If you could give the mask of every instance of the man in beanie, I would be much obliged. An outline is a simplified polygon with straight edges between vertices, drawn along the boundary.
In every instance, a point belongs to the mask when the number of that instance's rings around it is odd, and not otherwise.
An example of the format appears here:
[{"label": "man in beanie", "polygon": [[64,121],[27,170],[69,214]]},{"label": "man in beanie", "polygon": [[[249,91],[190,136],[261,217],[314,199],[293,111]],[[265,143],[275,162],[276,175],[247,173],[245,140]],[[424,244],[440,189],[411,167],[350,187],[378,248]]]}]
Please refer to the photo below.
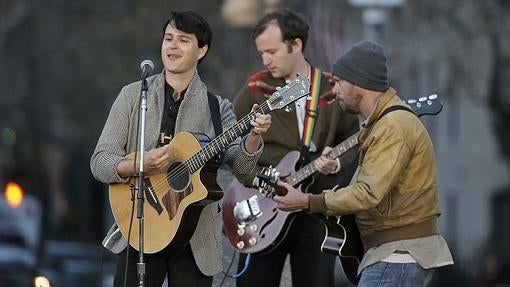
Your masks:
[{"label": "man in beanie", "polygon": [[317,195],[309,195],[300,193],[286,183],[282,183],[288,190],[288,194],[283,197],[277,196],[273,199],[278,202],[278,207],[284,210],[306,209],[311,213],[320,213],[337,216],[355,214],[365,252],[358,271],[361,275],[359,286],[425,286],[430,281],[434,268],[453,264],[453,260],[445,240],[440,234],[437,221],[440,213],[435,155],[431,141],[426,129],[418,118],[397,95],[395,90],[389,86],[387,67],[387,60],[382,47],[374,42],[365,41],[355,45],[337,60],[332,68],[335,85],[333,89],[339,105],[347,111],[362,115],[365,119],[358,137],[360,157],[359,167],[350,185],[344,188],[329,190]]}]

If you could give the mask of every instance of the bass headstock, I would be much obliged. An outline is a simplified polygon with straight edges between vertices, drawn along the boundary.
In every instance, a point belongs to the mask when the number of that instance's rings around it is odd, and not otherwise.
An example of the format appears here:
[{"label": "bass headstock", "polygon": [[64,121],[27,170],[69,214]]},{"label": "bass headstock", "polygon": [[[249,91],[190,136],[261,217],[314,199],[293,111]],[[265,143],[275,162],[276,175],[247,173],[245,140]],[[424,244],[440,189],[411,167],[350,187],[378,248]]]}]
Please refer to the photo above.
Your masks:
[{"label": "bass headstock", "polygon": [[418,117],[425,115],[436,115],[440,113],[443,107],[441,100],[437,94],[431,94],[431,95],[417,99],[410,99],[406,100],[407,105],[408,104]]}]

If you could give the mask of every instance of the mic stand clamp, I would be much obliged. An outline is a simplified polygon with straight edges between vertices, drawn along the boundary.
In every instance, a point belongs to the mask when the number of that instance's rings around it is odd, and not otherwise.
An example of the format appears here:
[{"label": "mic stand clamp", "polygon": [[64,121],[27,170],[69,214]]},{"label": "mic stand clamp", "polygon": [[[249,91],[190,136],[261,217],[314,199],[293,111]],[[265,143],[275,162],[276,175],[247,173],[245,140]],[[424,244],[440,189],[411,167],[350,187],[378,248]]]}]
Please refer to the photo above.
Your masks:
[{"label": "mic stand clamp", "polygon": [[138,176],[137,203],[137,216],[139,224],[139,261],[137,264],[137,270],[139,283],[138,286],[142,287],[144,286],[146,265],[144,262],[144,212],[143,208],[144,202],[144,167],[143,165],[144,161],[145,139],[145,123],[147,108],[147,95],[148,87],[146,77],[142,77],[141,88],[141,95],[140,118],[141,123],[140,142],[140,160]]}]

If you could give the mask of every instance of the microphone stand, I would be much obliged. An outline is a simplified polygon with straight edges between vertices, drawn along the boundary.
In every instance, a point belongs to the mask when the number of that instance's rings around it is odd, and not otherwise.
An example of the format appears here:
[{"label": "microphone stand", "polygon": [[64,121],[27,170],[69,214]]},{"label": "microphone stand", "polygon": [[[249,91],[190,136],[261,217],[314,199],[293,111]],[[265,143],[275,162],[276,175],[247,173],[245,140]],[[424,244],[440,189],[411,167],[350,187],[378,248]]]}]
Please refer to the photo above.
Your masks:
[{"label": "microphone stand", "polygon": [[138,176],[139,178],[138,182],[137,199],[137,216],[139,223],[139,261],[137,264],[137,270],[139,282],[139,287],[143,287],[144,285],[145,270],[144,255],[144,214],[143,210],[144,200],[144,169],[143,165],[144,161],[145,139],[145,123],[147,107],[147,95],[148,87],[146,79],[146,74],[142,75],[141,97],[140,118],[141,122],[140,143],[140,160]]}]

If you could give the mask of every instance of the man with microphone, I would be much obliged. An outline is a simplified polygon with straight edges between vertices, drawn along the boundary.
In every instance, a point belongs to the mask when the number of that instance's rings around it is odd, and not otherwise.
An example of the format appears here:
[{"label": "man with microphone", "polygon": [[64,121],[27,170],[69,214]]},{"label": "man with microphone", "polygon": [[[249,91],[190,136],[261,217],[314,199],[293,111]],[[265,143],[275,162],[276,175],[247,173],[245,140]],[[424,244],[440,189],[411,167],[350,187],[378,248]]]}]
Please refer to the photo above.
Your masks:
[{"label": "man with microphone", "polygon": [[[206,55],[211,43],[212,35],[211,29],[204,18],[192,12],[180,12],[172,11],[163,28],[161,54],[164,70],[158,74],[147,78],[147,108],[145,128],[145,149],[143,167],[145,175],[152,175],[166,172],[170,163],[168,144],[176,133],[185,131],[211,139],[217,136],[213,122],[214,112],[219,113],[223,130],[235,124],[236,118],[230,102],[219,96],[213,96],[218,110],[214,111],[207,89],[198,74],[197,67]],[[198,224],[190,241],[183,244],[170,244],[159,252],[144,255],[145,266],[145,286],[160,286],[167,276],[169,286],[211,286],[214,275],[221,271],[221,208],[217,201],[203,208]],[[137,129],[141,84],[141,80],[122,88],[112,107],[90,162],[92,172],[95,178],[104,183],[114,183],[127,182],[136,175],[138,163],[125,157],[137,150],[138,134]],[[244,137],[236,140],[227,146],[223,153],[223,162],[231,166],[236,174],[247,174],[253,169],[263,147],[262,135],[267,131],[271,122],[270,115],[257,114],[251,122],[251,131]],[[113,286],[138,286],[137,264],[139,256],[137,251],[127,244],[127,240],[120,233],[118,227],[113,225],[102,244],[116,254],[120,254]],[[141,66],[143,78],[148,76],[153,67],[152,62],[144,61]],[[129,201],[126,206],[132,206]]]}]

